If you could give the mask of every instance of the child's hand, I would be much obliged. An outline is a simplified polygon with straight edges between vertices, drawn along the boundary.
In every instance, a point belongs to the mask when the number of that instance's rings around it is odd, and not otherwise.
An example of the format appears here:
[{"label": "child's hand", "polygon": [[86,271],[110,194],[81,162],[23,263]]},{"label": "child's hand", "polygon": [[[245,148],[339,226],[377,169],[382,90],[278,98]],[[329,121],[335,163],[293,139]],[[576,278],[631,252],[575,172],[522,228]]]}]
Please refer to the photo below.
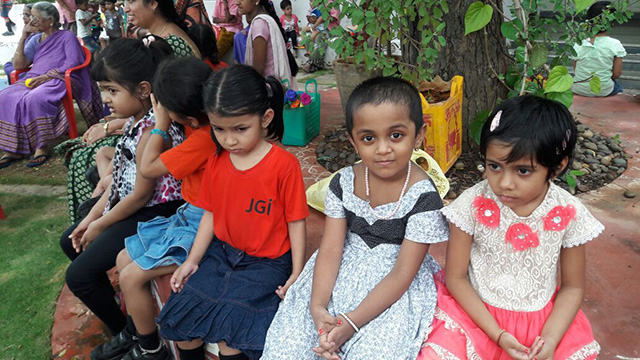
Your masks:
[{"label": "child's hand", "polygon": [[538,336],[534,341],[531,347],[531,350],[529,354],[529,359],[544,360],[552,360],[554,355],[556,345],[550,341],[546,341],[542,337]]},{"label": "child's hand", "polygon": [[530,353],[530,349],[521,344],[514,336],[507,332],[506,332],[500,337],[498,345],[512,358],[516,360],[530,360],[529,353]]},{"label": "child's hand", "polygon": [[184,285],[190,276],[194,274],[198,269],[198,264],[191,263],[187,260],[174,272],[171,278],[170,283],[172,290],[177,293],[183,289]]},{"label": "child's hand", "polygon": [[334,327],[342,325],[342,320],[337,317],[331,316],[327,309],[318,306],[311,309],[311,314],[315,325],[319,335],[320,336],[328,334]]},{"label": "child's hand", "polygon": [[330,349],[334,348],[335,344],[328,341],[328,334],[324,334],[319,336],[319,345],[312,348],[315,353],[317,357],[321,357],[328,360],[341,360],[341,356],[338,356],[336,352],[331,352]]},{"label": "child's hand", "polygon": [[171,120],[166,110],[161,103],[156,100],[154,94],[151,94],[150,98],[152,103],[155,119],[155,127],[159,129],[167,131],[170,126]]},{"label": "child's hand", "polygon": [[284,300],[286,293],[288,289],[297,279],[299,275],[300,274],[292,274],[283,286],[278,286],[277,290],[275,291],[278,296],[283,300]]},{"label": "child's hand", "polygon": [[335,353],[339,352],[342,345],[347,341],[355,334],[355,330],[350,326],[335,326],[329,333],[327,337],[327,342],[333,344],[333,348],[329,349],[329,351]]}]

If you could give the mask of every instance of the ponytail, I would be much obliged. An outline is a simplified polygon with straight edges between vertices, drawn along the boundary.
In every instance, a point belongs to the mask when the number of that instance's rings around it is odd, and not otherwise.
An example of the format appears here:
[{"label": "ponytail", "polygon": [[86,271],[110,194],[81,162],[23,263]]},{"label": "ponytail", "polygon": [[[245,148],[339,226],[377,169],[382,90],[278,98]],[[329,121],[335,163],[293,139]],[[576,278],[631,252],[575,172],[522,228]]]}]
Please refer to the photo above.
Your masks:
[{"label": "ponytail", "polygon": [[[274,20],[278,27],[282,36],[282,39],[286,47],[285,33],[278,16],[277,15],[274,6],[270,0],[260,0],[260,4],[265,10]],[[289,48],[286,51],[292,77],[295,77],[299,70],[299,68],[294,56]]]},{"label": "ponytail", "polygon": [[91,70],[91,76],[94,81],[110,81],[119,84],[133,93],[140,82],[146,81],[153,84],[158,64],[163,60],[173,55],[173,51],[171,47],[164,39],[151,35],[147,35],[143,39],[123,38],[114,42],[100,52]]},{"label": "ponytail", "polygon": [[284,133],[283,109],[284,103],[284,89],[279,79],[273,76],[267,76],[265,80],[268,88],[268,95],[270,95],[270,107],[274,112],[274,116],[267,128],[267,137],[277,141],[281,141]]},{"label": "ponytail", "polygon": [[[267,129],[267,137],[273,140],[281,141],[284,131],[283,115],[284,91],[279,79],[270,76],[265,79],[251,66],[235,64],[218,72],[214,72],[204,84],[203,93],[204,108],[207,113],[222,117],[232,117],[246,115],[252,115],[263,116],[270,107],[274,112],[274,117]],[[217,147],[217,154],[221,154],[223,150],[212,130],[212,138]]]}]

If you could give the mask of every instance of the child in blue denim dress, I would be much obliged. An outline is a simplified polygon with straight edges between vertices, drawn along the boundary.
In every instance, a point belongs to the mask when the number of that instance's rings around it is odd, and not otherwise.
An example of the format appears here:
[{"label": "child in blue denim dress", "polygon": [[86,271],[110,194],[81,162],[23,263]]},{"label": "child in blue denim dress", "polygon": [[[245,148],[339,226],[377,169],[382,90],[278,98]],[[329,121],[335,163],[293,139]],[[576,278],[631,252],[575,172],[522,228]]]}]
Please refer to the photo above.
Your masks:
[{"label": "child in blue denim dress", "polygon": [[[161,65],[153,85],[154,93],[152,100],[156,121],[152,133],[160,136],[152,136],[145,146],[139,171],[144,178],[155,178],[169,173],[182,182],[182,194],[186,203],[171,217],[157,217],[152,220],[138,223],[137,234],[125,239],[125,249],[119,253],[117,260],[120,284],[128,311],[127,326],[109,342],[101,345],[92,351],[92,359],[170,359],[169,350],[161,344],[155,324],[155,309],[149,283],[154,277],[170,274],[184,262],[192,245],[204,210],[195,205],[206,163],[216,148],[210,137],[210,127],[203,109],[202,85],[212,72],[207,64],[193,57],[169,59]],[[167,130],[173,121],[185,127],[187,139],[179,145],[162,152]]]},{"label": "child in blue denim dress", "polygon": [[203,342],[218,344],[220,360],[258,359],[261,355],[267,330],[287,289],[297,278],[304,264],[305,234],[305,219],[309,214],[300,166],[296,157],[264,138],[281,139],[284,131],[283,114],[283,87],[276,77],[263,78],[254,68],[243,65],[235,65],[214,74],[204,85],[205,108],[209,116],[213,139],[217,146],[216,154],[209,159],[205,172],[198,202],[205,210],[192,248],[187,259],[171,278],[172,294],[159,316],[160,334],[165,338],[177,341],[181,360],[205,359]]}]

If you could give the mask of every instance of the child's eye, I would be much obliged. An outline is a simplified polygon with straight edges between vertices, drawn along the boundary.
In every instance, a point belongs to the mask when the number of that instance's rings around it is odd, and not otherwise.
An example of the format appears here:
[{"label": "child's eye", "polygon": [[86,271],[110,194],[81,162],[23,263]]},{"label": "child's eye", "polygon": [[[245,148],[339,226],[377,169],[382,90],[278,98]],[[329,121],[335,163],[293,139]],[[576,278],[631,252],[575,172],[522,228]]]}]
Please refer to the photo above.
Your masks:
[{"label": "child's eye", "polygon": [[216,132],[221,132],[224,130],[221,128],[217,127],[213,127],[213,130]]},{"label": "child's eye", "polygon": [[527,175],[531,173],[531,170],[526,168],[520,168],[517,170],[519,175]]},{"label": "child's eye", "polygon": [[240,127],[235,129],[237,130],[235,131],[239,132],[243,132],[247,129],[244,127]]},{"label": "child's eye", "polygon": [[390,137],[393,139],[399,139],[404,135],[401,133],[392,133]]},{"label": "child's eye", "polygon": [[362,136],[362,141],[366,142],[370,142],[374,140],[373,136],[367,135],[363,137]]},{"label": "child's eye", "polygon": [[497,164],[493,163],[489,163],[488,165],[487,163],[487,167],[494,171],[496,171],[500,169],[500,166]]}]

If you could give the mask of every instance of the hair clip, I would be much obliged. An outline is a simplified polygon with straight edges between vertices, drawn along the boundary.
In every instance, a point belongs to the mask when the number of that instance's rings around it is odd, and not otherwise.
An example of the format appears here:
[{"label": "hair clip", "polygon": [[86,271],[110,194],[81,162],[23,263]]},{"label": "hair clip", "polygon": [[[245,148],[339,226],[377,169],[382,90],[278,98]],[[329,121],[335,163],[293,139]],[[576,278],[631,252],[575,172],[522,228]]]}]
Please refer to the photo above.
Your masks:
[{"label": "hair clip", "polygon": [[149,35],[149,36],[143,38],[142,40],[143,44],[147,47],[149,47],[151,43],[155,41],[155,37],[153,35]]},{"label": "hair clip", "polygon": [[502,110],[501,110],[497,112],[493,118],[490,127],[490,132],[492,132],[498,128],[500,124],[501,114],[502,116]]},{"label": "hair clip", "polygon": [[273,91],[270,84],[267,81],[266,85],[267,93],[269,99],[271,99],[273,96]]}]

